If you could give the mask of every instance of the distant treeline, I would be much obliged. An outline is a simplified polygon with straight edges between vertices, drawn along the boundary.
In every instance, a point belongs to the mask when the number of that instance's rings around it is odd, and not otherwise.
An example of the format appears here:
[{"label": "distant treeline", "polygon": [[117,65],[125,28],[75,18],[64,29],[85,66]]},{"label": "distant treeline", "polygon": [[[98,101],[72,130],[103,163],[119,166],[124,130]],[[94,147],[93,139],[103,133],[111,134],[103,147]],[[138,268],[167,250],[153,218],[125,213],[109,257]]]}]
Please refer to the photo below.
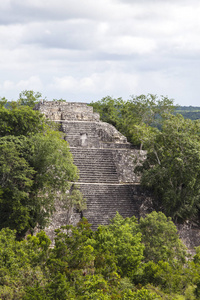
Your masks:
[{"label": "distant treeline", "polygon": [[183,115],[183,117],[188,119],[195,120],[200,119],[200,107],[186,106],[181,106],[177,108],[176,107],[175,113],[178,113]]}]

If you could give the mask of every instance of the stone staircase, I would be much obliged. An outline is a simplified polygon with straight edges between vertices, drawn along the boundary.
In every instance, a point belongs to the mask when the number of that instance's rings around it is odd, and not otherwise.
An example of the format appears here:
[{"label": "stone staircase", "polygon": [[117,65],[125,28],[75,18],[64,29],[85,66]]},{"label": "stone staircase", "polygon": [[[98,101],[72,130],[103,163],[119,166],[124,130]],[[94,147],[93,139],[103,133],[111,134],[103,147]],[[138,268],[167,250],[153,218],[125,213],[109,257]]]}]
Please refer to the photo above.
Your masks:
[{"label": "stone staircase", "polygon": [[81,126],[80,127],[80,122],[62,122],[61,125],[61,130],[66,133],[66,138],[65,138],[69,143],[72,146],[77,147],[88,146],[88,142],[84,144],[85,139],[89,140],[88,139],[89,136],[90,144],[91,145],[95,145],[98,140],[98,134],[96,130],[95,131],[96,128],[93,123],[93,126],[91,126],[91,122],[81,122]]},{"label": "stone staircase", "polygon": [[[114,217],[117,211],[124,217],[139,216],[141,211],[141,206],[144,198],[140,192],[140,188],[138,184],[138,179],[134,173],[135,161],[138,156],[139,151],[133,148],[131,144],[127,142],[126,138],[111,125],[100,121],[98,114],[93,113],[92,108],[83,103],[73,103],[46,102],[38,104],[37,108],[48,118],[60,124],[61,130],[66,134],[65,139],[69,143],[71,151],[73,155],[75,164],[78,168],[80,177],[78,184],[80,189],[87,201],[87,209],[80,214],[87,218],[93,229],[96,229],[99,224],[108,224],[110,219]],[[59,214],[53,218],[56,220],[62,219],[62,223],[66,222],[61,208]],[[77,222],[78,214],[74,213],[73,219]]]},{"label": "stone staircase", "polygon": [[[114,217],[117,211],[124,217],[130,217],[134,215],[139,217],[140,213],[140,209],[143,197],[141,197],[138,186],[133,175],[134,164],[133,163],[135,153],[131,152],[132,147],[120,133],[116,133],[116,129],[112,126],[106,123],[101,122],[71,121],[62,121],[61,126],[62,130],[66,135],[65,139],[70,144],[70,150],[73,155],[75,164],[79,170],[79,180],[78,184],[80,189],[87,201],[87,210],[82,212],[82,216],[86,217],[94,230],[101,224],[108,224],[110,220]],[[123,177],[121,172],[125,172]]]},{"label": "stone staircase", "polygon": [[80,183],[79,185],[81,191],[87,200],[87,210],[83,214],[89,221],[92,225],[92,228],[95,229],[100,225],[104,225],[108,224],[110,219],[114,217],[117,211],[121,214],[124,218],[134,216],[139,217],[139,213],[141,202],[142,201],[138,201],[138,186],[134,185],[112,184],[84,184]]},{"label": "stone staircase", "polygon": [[69,143],[71,147],[104,148],[114,147],[121,148],[131,148],[131,144],[127,142],[127,139],[120,133],[115,129],[115,127],[107,123],[99,121],[60,121],[60,127],[62,131],[66,133],[66,137],[65,138]]},{"label": "stone staircase", "polygon": [[71,148],[71,151],[74,157],[74,163],[78,168],[79,170],[80,182],[91,183],[119,183],[117,170],[115,162],[113,158],[113,154],[112,150],[104,149],[95,149],[75,148]]}]

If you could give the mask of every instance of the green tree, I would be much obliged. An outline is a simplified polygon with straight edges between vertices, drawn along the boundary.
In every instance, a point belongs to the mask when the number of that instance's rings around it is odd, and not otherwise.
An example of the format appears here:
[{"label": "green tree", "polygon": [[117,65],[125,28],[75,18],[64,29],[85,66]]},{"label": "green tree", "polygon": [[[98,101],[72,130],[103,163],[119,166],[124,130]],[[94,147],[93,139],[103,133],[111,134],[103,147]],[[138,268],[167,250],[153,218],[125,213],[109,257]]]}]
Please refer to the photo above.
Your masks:
[{"label": "green tree", "polygon": [[144,247],[141,241],[141,234],[142,233],[138,232],[136,218],[134,217],[125,219],[117,213],[114,219],[112,219],[110,224],[106,226],[99,226],[99,227],[95,234],[95,243],[94,248],[98,250],[98,255],[100,255],[100,259],[96,258],[95,265],[102,268],[104,266],[103,263],[108,253],[113,256],[116,262],[117,270],[120,276],[125,277],[134,278],[134,277],[138,270],[143,256],[143,251]]},{"label": "green tree", "polygon": [[[144,264],[143,269],[143,273],[140,279],[140,284],[145,286],[149,284],[153,285],[153,286],[158,288],[162,292],[160,293],[162,296],[162,293],[166,294],[166,299],[184,299],[185,300],[184,296],[183,296],[186,292],[188,287],[191,285],[192,281],[188,274],[188,270],[186,265],[176,265],[174,266],[169,264],[168,262],[160,261],[157,264],[152,261],[147,262],[149,263]],[[181,298],[178,297],[178,295],[182,295]]]},{"label": "green tree", "polygon": [[[141,267],[139,276],[137,278],[138,282],[143,285],[152,284],[160,288],[165,293],[171,295],[170,299],[176,299],[175,294],[185,294],[187,289],[192,282],[192,278],[188,269],[188,262],[189,256],[187,253],[186,248],[183,244],[178,235],[177,228],[171,220],[171,218],[167,218],[162,212],[155,212],[155,211],[145,217],[146,218],[141,218],[138,225],[141,233],[142,233],[142,241],[145,246],[144,253],[144,263]],[[189,293],[188,289],[187,293]]]},{"label": "green tree", "polygon": [[[15,237],[15,231],[5,228],[0,231],[0,297],[3,299],[22,299],[27,300],[38,299],[42,300],[46,299],[50,300],[57,299],[100,299],[104,300],[113,299],[141,299],[148,300],[164,299],[168,300],[181,299],[185,300],[196,299],[194,295],[199,293],[199,251],[197,248],[197,253],[193,261],[185,264],[178,268],[167,262],[161,261],[157,263],[150,261],[146,263],[136,263],[137,258],[132,257],[131,260],[126,258],[134,255],[134,251],[132,251],[129,244],[127,248],[124,244],[129,243],[128,236],[132,239],[129,234],[131,232],[135,235],[138,231],[138,226],[134,219],[124,219],[118,214],[113,222],[116,228],[112,228],[113,237],[105,232],[101,231],[101,240],[99,232],[97,235],[92,231],[86,219],[84,219],[75,226],[64,226],[56,231],[55,247],[51,248],[51,242],[44,232],[42,231],[35,236],[28,235],[27,238],[21,241],[17,241]],[[127,262],[133,263],[132,267],[136,266],[136,274],[132,277],[133,273],[126,272],[129,277],[121,278],[110,266],[110,273],[108,272],[109,262],[107,259],[107,273],[105,277],[105,268],[100,266],[100,261],[97,265],[97,259],[101,258],[102,261],[101,266],[105,266],[106,257],[104,253],[108,253],[110,248],[110,262],[113,260],[116,264],[117,272],[121,272],[120,264],[120,257],[124,256]],[[122,223],[123,230],[118,230],[116,226]],[[110,247],[110,237],[112,238],[115,246]],[[119,254],[119,250],[126,252]],[[138,256],[137,249],[134,256]],[[123,241],[123,233],[125,233],[125,238]],[[135,243],[131,245],[135,249]],[[157,229],[154,234],[157,235]],[[106,237],[102,236],[106,233]],[[140,281],[136,280],[140,277]],[[137,282],[137,286],[133,285]]]},{"label": "green tree", "polygon": [[[62,139],[62,133],[50,130],[43,134],[38,134],[33,136],[28,139],[27,148],[24,154],[31,167],[33,167],[36,172],[34,178],[32,189],[29,196],[33,201],[34,205],[32,208],[33,224],[33,228],[37,223],[43,227],[51,214],[53,213],[55,200],[60,199],[66,207],[75,203],[75,200],[71,201],[68,191],[70,190],[72,183],[78,179],[78,172],[77,168],[73,163],[73,158],[71,152],[70,154],[68,143]],[[79,196],[79,203],[75,204],[80,205],[76,208],[82,209],[82,202],[83,198]]]},{"label": "green tree", "polygon": [[161,131],[157,133],[149,146],[146,160],[143,164],[142,168],[136,168],[142,173],[142,177],[141,181],[142,185],[153,192],[155,209],[163,211],[167,216],[171,216],[175,222],[183,222],[186,220],[191,220],[198,222],[198,214],[200,206],[200,180],[199,176],[200,170],[200,121],[193,121],[188,119],[184,119],[181,115],[170,115],[165,121]]},{"label": "green tree", "polygon": [[[23,105],[10,109],[0,108],[0,145],[1,149],[0,156],[0,204],[1,208],[0,229],[6,226],[17,230],[18,235],[23,236],[28,229],[32,230],[38,224],[42,229],[47,223],[49,218],[54,210],[55,200],[60,200],[64,207],[71,211],[75,205],[81,211],[85,206],[85,202],[79,190],[72,183],[78,179],[78,171],[73,163],[73,159],[69,149],[68,143],[63,139],[64,135],[58,131],[52,122],[47,121],[40,112],[31,109],[33,108]],[[21,96],[26,94],[28,98],[28,94],[23,92]]]},{"label": "green tree", "polygon": [[146,216],[145,218],[140,218],[138,226],[142,235],[142,241],[145,245],[144,254],[144,262],[152,261],[156,263],[160,261],[166,261],[173,265],[177,262],[183,264],[185,263],[186,253],[186,248],[183,244],[178,235],[177,228],[171,220],[171,218],[167,218],[162,212],[158,212],[158,213],[154,211]]},{"label": "green tree", "polygon": [[[129,299],[127,295],[132,295],[131,290],[134,286],[126,277],[126,283],[122,282],[118,273],[122,273],[122,268],[124,271],[124,276],[129,273],[132,275],[135,267],[138,271],[138,266],[141,259],[141,252],[144,246],[138,245],[140,234],[132,237],[131,233],[135,233],[135,217],[132,221],[125,219],[118,215],[113,222],[116,226],[110,232],[102,230],[105,227],[99,227],[98,232],[94,233],[91,229],[86,219],[83,218],[76,226],[72,226],[68,225],[56,230],[55,246],[47,262],[52,278],[51,288],[55,291],[60,289],[63,283],[56,280],[58,273],[65,281],[70,282],[70,287],[67,291],[74,289],[74,299]],[[123,223],[121,227],[128,227],[121,230],[116,228],[118,223]],[[125,270],[128,265],[130,262],[129,271]],[[126,261],[122,262],[123,257]],[[64,291],[66,296],[67,290]]]},{"label": "green tree", "polygon": [[50,241],[46,235],[42,232],[33,237],[28,236],[27,240],[20,241],[16,241],[15,234],[17,233],[7,228],[5,228],[0,231],[0,299],[18,300],[23,299],[26,293],[26,290],[33,287],[38,283],[42,289],[47,283],[48,276],[46,276],[48,272],[45,270],[44,263],[45,260],[48,255]]},{"label": "green tree", "polygon": [[37,225],[44,227],[47,223],[50,216],[53,213],[55,200],[59,199],[67,206],[75,204],[79,205],[80,210],[82,207],[82,198],[79,194],[79,203],[75,201],[75,196],[70,200],[69,192],[72,182],[78,178],[77,169],[73,163],[73,159],[67,143],[62,139],[62,135],[58,132],[50,130],[44,134],[39,134],[29,137],[21,136],[17,137],[13,136],[7,136],[0,139],[0,185],[1,189],[0,208],[0,229],[7,226],[13,229],[16,229],[19,235],[23,235],[28,229],[32,229]]},{"label": "green tree", "polygon": [[6,106],[6,105],[8,101],[5,97],[0,97],[0,109]]},{"label": "green tree", "polygon": [[[64,287],[63,293],[63,297],[65,294],[65,298],[59,298],[60,299],[65,299],[70,296],[68,295],[69,291],[74,292],[76,296],[74,299],[79,299],[78,295],[83,295],[86,291],[85,282],[89,281],[90,276],[94,271],[94,248],[90,245],[90,241],[93,237],[93,232],[90,227],[86,219],[83,218],[76,226],[69,225],[63,226],[56,230],[55,246],[52,250],[51,254],[47,262],[48,267],[50,271],[52,280],[51,284],[49,286],[49,292],[50,290],[54,293]],[[70,287],[66,288],[66,282],[70,282]],[[80,299],[86,299],[81,297],[80,297]],[[89,289],[89,286],[86,288]]]},{"label": "green tree", "polygon": [[130,100],[125,101],[121,98],[114,99],[114,98],[108,96],[99,101],[91,103],[95,111],[100,113],[100,116],[103,121],[110,123],[116,127],[119,131],[127,137],[129,141],[141,148],[146,145],[151,137],[154,136],[155,127],[160,127],[161,125],[164,114],[168,113],[173,112],[174,108],[173,104],[173,100],[167,97],[161,96],[160,99],[157,95],[149,94],[148,95],[132,96]]},{"label": "green tree", "polygon": [[[48,263],[52,269],[52,272],[59,272],[67,275],[70,279],[76,277],[79,271],[82,276],[84,272],[91,273],[94,266],[94,250],[89,240],[93,239],[93,232],[90,227],[92,227],[84,217],[76,226],[69,225],[63,226],[59,229],[56,230],[55,246],[52,252],[52,256]],[[56,265],[53,264],[56,260]]]},{"label": "green tree", "polygon": [[47,122],[44,117],[39,111],[35,111],[30,108],[31,107],[21,106],[23,107],[18,107],[14,109],[12,109],[0,108],[0,137],[2,137],[8,135],[13,135],[17,136],[22,135],[28,136],[26,135],[32,135],[39,132],[43,132],[45,129]]},{"label": "green tree", "polygon": [[139,289],[135,291],[131,291],[131,290],[126,293],[125,294],[122,299],[127,300],[132,300],[130,299],[139,300],[158,300],[162,299],[159,295],[155,293],[150,291],[147,289],[143,287],[144,288]]},{"label": "green tree", "polygon": [[43,95],[39,92],[35,92],[32,90],[26,90],[22,91],[19,95],[19,98],[17,102],[18,102],[19,105],[28,106],[32,108],[34,108],[35,104],[38,103],[42,96]]},{"label": "green tree", "polygon": [[21,141],[18,137],[9,136],[11,137],[0,138],[0,185],[1,189],[0,208],[0,228],[6,227],[10,227],[12,229],[16,229],[19,234],[28,228],[30,205],[29,196],[29,192],[31,187],[33,183],[33,178],[35,171],[30,166],[24,158],[20,152],[21,148]]}]

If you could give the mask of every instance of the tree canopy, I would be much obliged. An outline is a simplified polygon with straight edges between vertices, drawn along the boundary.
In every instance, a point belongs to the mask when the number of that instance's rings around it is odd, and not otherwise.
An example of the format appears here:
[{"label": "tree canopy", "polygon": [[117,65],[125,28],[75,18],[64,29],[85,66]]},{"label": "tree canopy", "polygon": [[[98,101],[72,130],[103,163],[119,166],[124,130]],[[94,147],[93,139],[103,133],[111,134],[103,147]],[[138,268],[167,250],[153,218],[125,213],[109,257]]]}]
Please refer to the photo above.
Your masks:
[{"label": "tree canopy", "polygon": [[17,102],[20,104],[18,105],[26,106],[30,106],[28,107],[34,108],[35,104],[40,100],[41,100],[42,94],[39,92],[35,92],[32,90],[26,90],[22,91],[19,95],[19,98]]},{"label": "tree canopy", "polygon": [[156,209],[161,209],[167,216],[171,216],[176,221],[182,222],[186,220],[192,220],[198,222],[198,215],[200,207],[200,131],[200,121],[193,121],[188,119],[184,119],[182,115],[169,115],[162,126],[162,130],[158,132],[152,141],[148,149],[147,157],[141,169],[142,173],[142,184],[153,192],[155,199],[154,203]]},{"label": "tree canopy", "polygon": [[2,137],[8,135],[13,135],[18,136],[23,135],[25,136],[35,134],[40,132],[41,134],[45,129],[46,124],[47,126],[47,122],[44,117],[39,111],[35,111],[30,108],[31,107],[23,106],[17,106],[16,108],[12,109],[0,108],[0,137]]},{"label": "tree canopy", "polygon": [[166,261],[172,265],[174,265],[177,263],[184,263],[186,256],[186,248],[180,240],[178,236],[177,228],[172,221],[171,218],[167,218],[162,212],[158,212],[153,211],[152,213],[148,215],[144,218],[140,218],[140,222],[138,223],[139,229],[142,234],[142,242],[145,246],[144,253],[145,261],[147,262],[152,261],[156,263],[160,261]]},{"label": "tree canopy", "polygon": [[[77,189],[73,192],[71,199],[68,191],[70,190],[72,183],[78,179],[78,172],[77,168],[73,163],[73,158],[70,152],[68,144],[63,138],[63,134],[55,129],[55,125],[45,119],[41,113],[32,109],[31,106],[26,106],[25,99],[22,106],[21,104],[6,109],[3,105],[0,109],[0,228],[8,227],[16,230],[18,235],[23,236],[29,230],[33,230],[36,225],[41,227],[45,226],[54,210],[54,204],[56,199],[60,199],[66,207],[76,204],[79,209],[84,208],[84,201]],[[29,97],[35,94],[27,91],[19,95]]]},{"label": "tree canopy", "polygon": [[[135,217],[123,219],[118,213],[109,225],[99,227],[96,232],[91,230],[91,226],[84,217],[76,226],[66,225],[56,230],[55,246],[51,247],[51,242],[43,231],[34,236],[28,235],[26,239],[16,242],[15,231],[5,228],[0,231],[0,298],[14,300],[20,299],[33,300],[31,299],[50,300],[59,299],[63,300],[70,299],[92,299],[110,300],[114,299],[155,300],[163,299],[170,300],[192,300],[199,299],[200,287],[200,250],[197,248],[195,258],[187,257],[183,246],[177,234],[175,225],[161,213],[153,212],[138,222]],[[185,259],[180,259],[180,254]]]},{"label": "tree canopy", "polygon": [[119,131],[127,137],[129,141],[133,143],[134,145],[142,147],[146,142],[154,133],[155,127],[159,127],[162,121],[162,117],[164,114],[173,112],[174,109],[173,100],[163,96],[158,97],[157,95],[149,94],[148,95],[132,96],[130,100],[125,101],[121,98],[116,99],[109,96],[104,98],[99,101],[91,103],[95,111],[100,113],[101,120],[110,123],[116,127]]}]

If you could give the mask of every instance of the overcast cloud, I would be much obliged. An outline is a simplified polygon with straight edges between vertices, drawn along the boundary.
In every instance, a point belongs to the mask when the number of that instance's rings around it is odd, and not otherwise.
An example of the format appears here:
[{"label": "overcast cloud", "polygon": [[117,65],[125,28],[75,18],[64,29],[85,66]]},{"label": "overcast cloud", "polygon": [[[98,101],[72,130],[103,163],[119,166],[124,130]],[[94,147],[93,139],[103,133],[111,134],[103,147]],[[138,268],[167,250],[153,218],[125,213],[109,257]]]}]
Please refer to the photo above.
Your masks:
[{"label": "overcast cloud", "polygon": [[199,94],[200,86],[199,80],[200,66],[200,2],[196,0],[103,0],[99,1],[89,0],[5,0],[0,2],[0,96],[15,100],[22,90],[29,89],[40,92],[49,100],[62,98],[71,101],[89,102],[99,100],[107,95],[128,99],[131,95],[135,95],[151,93],[159,95],[166,95],[180,105],[187,105],[200,106]]}]

